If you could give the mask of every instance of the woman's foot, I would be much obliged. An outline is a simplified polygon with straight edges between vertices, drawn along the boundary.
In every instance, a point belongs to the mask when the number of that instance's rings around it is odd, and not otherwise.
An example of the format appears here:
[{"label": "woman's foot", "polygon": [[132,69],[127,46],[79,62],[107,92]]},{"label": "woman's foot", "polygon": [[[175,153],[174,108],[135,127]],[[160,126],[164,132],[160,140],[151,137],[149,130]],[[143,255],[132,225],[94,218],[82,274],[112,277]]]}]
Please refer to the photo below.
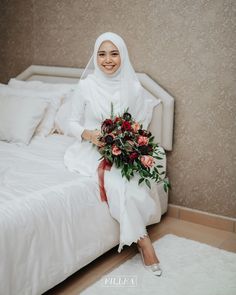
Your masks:
[{"label": "woman's foot", "polygon": [[159,261],[158,257],[157,257],[151,241],[149,237],[150,236],[145,236],[144,238],[140,238],[137,243],[138,245],[142,250],[143,255],[144,259],[145,265],[150,265],[155,263],[159,263]]},{"label": "woman's foot", "polygon": [[137,242],[138,249],[140,253],[144,267],[155,276],[161,276],[162,272],[161,268],[160,267],[159,260],[157,257],[149,236],[142,238]]}]

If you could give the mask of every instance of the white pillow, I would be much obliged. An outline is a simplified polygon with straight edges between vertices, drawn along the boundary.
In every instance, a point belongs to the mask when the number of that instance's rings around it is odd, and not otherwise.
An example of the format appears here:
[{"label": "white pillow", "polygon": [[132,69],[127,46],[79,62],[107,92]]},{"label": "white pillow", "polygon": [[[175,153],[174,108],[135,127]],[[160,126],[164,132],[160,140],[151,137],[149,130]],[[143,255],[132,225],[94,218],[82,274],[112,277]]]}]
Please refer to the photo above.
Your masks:
[{"label": "white pillow", "polygon": [[0,140],[11,142],[18,142],[22,143],[27,144],[29,143],[38,125],[42,119],[44,115],[45,111],[47,107],[47,103],[41,99],[37,98],[33,99],[29,97],[21,97],[21,99],[17,96],[0,94]]},{"label": "white pillow", "polygon": [[8,83],[9,86],[16,89],[29,89],[47,91],[55,91],[63,93],[61,94],[66,94],[74,90],[77,84],[55,83],[48,83],[40,81],[26,81],[18,80],[14,78],[11,78]]},{"label": "white pillow", "polygon": [[66,135],[68,135],[69,129],[68,123],[68,119],[70,118],[71,113],[72,101],[71,97],[72,96],[68,97],[60,107],[55,117],[55,129],[58,133]]},{"label": "white pillow", "polygon": [[36,98],[40,98],[48,103],[47,111],[45,112],[45,116],[40,124],[37,129],[36,134],[43,136],[47,136],[49,134],[54,131],[54,121],[56,113],[59,108],[64,97],[61,93],[62,92],[50,91],[46,91],[27,89],[15,89],[7,85],[0,85],[0,94],[10,95],[14,95],[20,97],[18,98],[25,97],[29,97],[32,99]]}]

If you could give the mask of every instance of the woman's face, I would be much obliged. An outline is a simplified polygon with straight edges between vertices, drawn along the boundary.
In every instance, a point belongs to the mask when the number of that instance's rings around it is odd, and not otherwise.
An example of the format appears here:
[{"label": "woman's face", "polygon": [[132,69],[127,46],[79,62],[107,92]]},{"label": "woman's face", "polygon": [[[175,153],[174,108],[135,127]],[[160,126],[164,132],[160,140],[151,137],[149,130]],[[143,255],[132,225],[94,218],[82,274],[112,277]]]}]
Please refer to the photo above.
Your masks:
[{"label": "woman's face", "polygon": [[97,63],[99,67],[104,73],[109,75],[115,73],[118,69],[120,67],[121,61],[120,54],[118,48],[110,41],[104,41],[101,45],[98,50],[97,57]]}]

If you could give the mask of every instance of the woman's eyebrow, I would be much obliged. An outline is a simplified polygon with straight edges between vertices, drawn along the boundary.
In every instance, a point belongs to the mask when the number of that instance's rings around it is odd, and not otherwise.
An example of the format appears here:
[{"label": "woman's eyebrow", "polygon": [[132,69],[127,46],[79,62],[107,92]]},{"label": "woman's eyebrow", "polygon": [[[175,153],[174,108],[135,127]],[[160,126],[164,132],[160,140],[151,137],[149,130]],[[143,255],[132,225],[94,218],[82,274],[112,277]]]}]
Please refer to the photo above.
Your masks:
[{"label": "woman's eyebrow", "polygon": [[[105,53],[107,51],[101,50],[99,51],[97,52],[99,53]],[[120,51],[116,50],[113,50],[109,52],[114,53],[118,52],[117,53]]]}]

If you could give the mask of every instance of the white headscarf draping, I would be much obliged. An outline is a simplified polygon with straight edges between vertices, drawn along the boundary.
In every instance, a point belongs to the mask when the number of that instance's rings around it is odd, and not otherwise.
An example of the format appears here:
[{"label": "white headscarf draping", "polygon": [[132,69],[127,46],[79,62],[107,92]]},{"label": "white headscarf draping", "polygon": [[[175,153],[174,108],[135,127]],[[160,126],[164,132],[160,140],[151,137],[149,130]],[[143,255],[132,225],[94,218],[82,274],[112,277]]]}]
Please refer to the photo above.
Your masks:
[{"label": "white headscarf draping", "polygon": [[[99,36],[95,42],[93,54],[82,75],[80,81],[83,85],[81,89],[82,92],[85,86],[89,91],[89,95],[95,107],[96,111],[99,111],[109,117],[111,106],[111,102],[113,102],[115,96],[119,95],[119,106],[116,107],[122,112],[129,107],[129,111],[136,120],[143,123],[146,120],[148,113],[152,112],[153,107],[156,102],[145,100],[143,89],[133,68],[130,61],[126,45],[123,39],[117,34],[110,32],[106,32]],[[97,63],[97,54],[101,44],[105,41],[110,41],[118,48],[121,59],[121,64],[118,70],[113,74],[106,74],[100,69]]]}]

